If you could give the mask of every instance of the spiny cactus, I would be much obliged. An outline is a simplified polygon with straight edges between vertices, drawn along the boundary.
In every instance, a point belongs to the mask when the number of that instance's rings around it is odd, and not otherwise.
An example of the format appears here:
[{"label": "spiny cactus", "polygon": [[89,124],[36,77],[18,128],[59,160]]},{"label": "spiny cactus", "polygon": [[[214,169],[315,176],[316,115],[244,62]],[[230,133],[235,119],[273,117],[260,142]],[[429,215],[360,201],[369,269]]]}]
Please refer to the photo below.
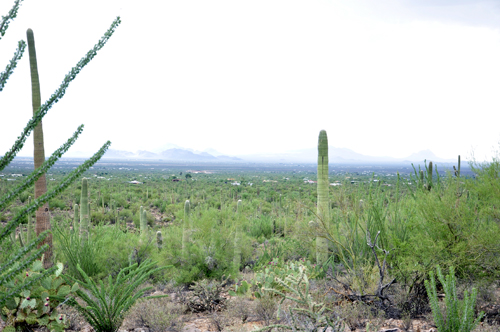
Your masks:
[{"label": "spiny cactus", "polygon": [[[325,226],[329,219],[329,203],[328,194],[329,190],[328,169],[328,142],[326,130],[321,130],[319,135],[318,144],[317,189],[317,210],[318,224],[322,224]],[[322,236],[316,236],[316,259],[318,264],[322,264],[326,262],[328,258],[328,243],[326,238]]]},{"label": "spiny cactus", "polygon": [[458,170],[454,165],[453,167],[455,176],[458,178],[460,177],[460,172],[461,162],[461,158],[459,154],[458,157]]},{"label": "spiny cactus", "polygon": [[426,189],[430,191],[432,187],[433,183],[432,185],[433,169],[433,165],[432,161],[429,161],[428,168],[427,185]]},{"label": "spiny cactus", "polygon": [[[29,56],[31,81],[32,95],[32,103],[33,115],[40,109],[41,103],[41,98],[39,78],[37,66],[37,61],[34,37],[33,31],[28,28],[27,33],[28,50]],[[44,144],[42,121],[33,129],[34,157],[34,168],[36,169],[40,168],[45,161]],[[36,232],[37,236],[41,233],[51,228],[50,219],[49,206],[48,202],[36,210]],[[47,186],[45,174],[42,174],[35,183],[35,200],[47,193]],[[44,263],[46,268],[52,266],[52,235],[49,235],[41,244],[48,244],[49,248],[44,252],[45,258]]]},{"label": "spiny cactus", "polygon": [[[23,239],[23,227],[19,225],[19,240],[22,248],[26,246],[30,243],[32,239],[33,227],[32,222],[32,218],[31,214],[28,214],[27,219],[27,227],[26,234]],[[28,199],[28,206],[30,206],[32,202],[31,196],[29,196]]]},{"label": "spiny cactus", "polygon": [[144,208],[142,207],[144,206],[140,206],[139,216],[140,218],[140,231],[141,235],[145,235],[147,231],[147,220]]},{"label": "spiny cactus", "polygon": [[240,224],[239,220],[241,216],[242,202],[242,200],[238,200],[237,205],[237,210],[236,227],[235,231],[234,248],[233,265],[235,269],[239,269],[241,262],[241,246],[240,241],[241,235]]},{"label": "spiny cactus", "polygon": [[182,254],[183,258],[187,258],[188,254],[188,247],[190,228],[190,216],[189,218],[190,210],[190,202],[191,201],[187,200],[185,201],[184,212],[185,212],[183,224],[183,228],[182,249]]},{"label": "spiny cactus", "polygon": [[90,210],[88,198],[88,179],[83,177],[82,182],[81,194],[80,205],[80,238],[82,243],[88,240],[89,232],[89,228]]},{"label": "spiny cactus", "polygon": [[[30,243],[32,239],[33,226],[32,221],[32,217],[30,213],[28,216],[27,231],[27,235],[26,240],[27,238],[27,243]],[[32,202],[32,199],[30,195],[28,198],[28,206],[30,206]]]},{"label": "spiny cactus", "polygon": [[158,251],[161,251],[162,249],[162,235],[161,231],[157,231],[156,235],[157,241],[157,247]]},{"label": "spiny cactus", "polygon": [[80,218],[79,213],[79,208],[78,204],[75,203],[74,206],[74,215],[72,228],[72,232],[75,232],[79,223]]}]

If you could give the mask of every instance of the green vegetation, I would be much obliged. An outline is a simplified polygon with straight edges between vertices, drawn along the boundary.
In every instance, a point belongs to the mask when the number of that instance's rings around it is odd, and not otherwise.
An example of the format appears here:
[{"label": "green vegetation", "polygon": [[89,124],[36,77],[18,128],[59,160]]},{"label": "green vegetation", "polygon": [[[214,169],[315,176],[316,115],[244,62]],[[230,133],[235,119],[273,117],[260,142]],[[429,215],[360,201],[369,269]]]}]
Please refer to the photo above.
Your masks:
[{"label": "green vegetation", "polygon": [[450,267],[450,274],[444,277],[438,265],[437,270],[437,274],[445,293],[445,302],[446,306],[444,314],[439,305],[436,287],[436,282],[432,270],[430,273],[430,281],[425,280],[425,284],[429,298],[435,322],[439,332],[470,332],[478,325],[484,313],[483,311],[475,318],[475,308],[477,293],[477,289],[473,288],[470,296],[465,290],[463,301],[458,299],[457,290],[453,267]]},{"label": "green vegetation", "polygon": [[[65,318],[59,319],[57,305],[72,292],[80,299],[66,298],[97,331],[116,331],[133,305],[151,289],[143,284],[189,286],[196,291],[195,308],[201,303],[212,314],[225,308],[222,289],[232,282],[230,294],[256,301],[257,311],[269,330],[273,327],[296,330],[339,329],[344,322],[351,327],[366,327],[367,323],[348,312],[353,308],[369,315],[380,312],[389,317],[418,317],[429,311],[426,286],[439,331],[470,330],[479,322],[474,317],[476,291],[464,292],[464,302],[459,300],[456,283],[490,285],[500,278],[500,157],[488,163],[472,163],[469,171],[460,165],[446,173],[435,164],[397,166],[329,166],[327,133],[322,130],[318,138],[318,165],[205,166],[211,170],[192,171],[193,166],[132,162],[117,165],[116,161],[96,163],[110,145],[109,141],[92,158],[80,165],[58,159],[75,141],[82,130],[82,125],[68,141],[31,174],[14,178],[12,174],[22,174],[24,165],[14,158],[31,132],[54,103],[62,97],[69,83],[107,41],[119,23],[118,18],[102,39],[71,71],[49,101],[39,107],[18,139],[0,161],[0,219],[4,225],[0,233],[0,308],[10,330],[44,324],[57,331],[67,326]],[[64,263],[45,270],[38,260],[49,245],[39,246],[49,233],[32,238],[34,212],[51,199],[51,223],[54,230],[54,260]],[[47,181],[47,192],[33,201],[29,198],[35,194],[34,183],[50,169],[52,181]],[[437,291],[441,286],[446,291],[446,321],[439,310]],[[1,24],[2,34],[17,11],[18,1]],[[438,268],[439,284],[434,281],[433,272],[436,265],[451,270],[445,279]],[[59,302],[40,308],[44,294],[43,286],[49,298]],[[1,89],[15,66],[11,64],[1,76]],[[22,55],[26,44],[21,41],[14,57],[17,61]],[[213,316],[220,331],[223,323]],[[81,183],[74,182],[82,175],[86,176]],[[339,308],[338,303],[350,303]],[[218,300],[215,307],[211,298]]]}]

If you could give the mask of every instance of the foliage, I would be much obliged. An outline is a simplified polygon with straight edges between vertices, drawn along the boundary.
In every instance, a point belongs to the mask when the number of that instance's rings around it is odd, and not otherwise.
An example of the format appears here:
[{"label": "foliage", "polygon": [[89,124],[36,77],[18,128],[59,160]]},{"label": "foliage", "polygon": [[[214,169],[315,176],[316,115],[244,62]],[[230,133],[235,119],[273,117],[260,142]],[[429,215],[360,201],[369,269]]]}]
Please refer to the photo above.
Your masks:
[{"label": "foliage", "polygon": [[327,328],[332,331],[344,331],[344,325],[340,319],[326,307],[325,303],[316,302],[310,293],[310,287],[309,276],[312,270],[308,266],[298,263],[289,263],[283,268],[281,273],[277,273],[275,280],[277,288],[269,288],[263,287],[264,291],[273,293],[281,297],[280,305],[278,308],[278,315],[281,306],[286,299],[292,301],[297,306],[289,308],[288,315],[284,315],[289,318],[288,324],[278,324],[267,326],[256,331],[269,330],[275,327],[282,328],[294,331],[326,331]]},{"label": "foliage", "polygon": [[464,301],[458,300],[454,268],[450,266],[450,274],[444,277],[439,266],[437,266],[437,272],[438,278],[445,292],[445,312],[442,312],[440,307],[437,293],[436,282],[432,270],[430,273],[430,281],[425,280],[425,284],[433,313],[434,321],[439,332],[469,332],[475,329],[484,315],[483,311],[475,318],[475,308],[477,293],[477,289],[473,288],[470,296],[466,290],[464,293]]},{"label": "foliage", "polygon": [[27,269],[25,275],[19,275],[4,286],[8,289],[16,288],[17,284],[27,283],[31,280],[38,280],[29,287],[23,290],[15,296],[8,299],[0,314],[6,323],[5,331],[26,330],[38,326],[45,326],[51,331],[62,331],[69,326],[65,315],[58,312],[57,307],[65,300],[66,296],[78,289],[76,283],[72,286],[65,283],[61,276],[63,266],[62,262],[57,264],[57,270],[52,274],[45,276],[42,261],[38,260],[32,264],[31,269]]},{"label": "foliage", "polygon": [[77,231],[68,227],[61,227],[54,224],[54,235],[58,244],[58,250],[64,255],[68,267],[67,272],[77,280],[84,281],[83,277],[79,272],[77,266],[80,266],[83,271],[90,277],[93,277],[99,274],[103,268],[102,264],[98,260],[103,250],[102,241],[102,235],[97,227],[94,237],[90,236],[87,241],[83,241]]},{"label": "foliage", "polygon": [[225,299],[222,295],[222,291],[227,283],[228,279],[223,277],[221,281],[204,279],[196,282],[190,288],[192,292],[185,301],[186,306],[193,312],[202,312],[206,311],[211,312],[217,311],[225,307]]},{"label": "foliage", "polygon": [[166,268],[167,267],[159,267],[155,268],[155,263],[150,261],[145,261],[139,266],[135,264],[127,268],[122,269],[114,280],[110,274],[106,285],[101,279],[99,286],[77,265],[78,270],[83,277],[84,281],[80,281],[69,276],[64,276],[67,281],[78,282],[80,288],[75,292],[79,299],[86,303],[82,305],[74,298],[70,298],[67,303],[75,308],[81,313],[96,332],[116,332],[121,325],[128,311],[135,303],[140,298],[153,287],[138,288],[154,273]]},{"label": "foliage", "polygon": [[[47,237],[49,233],[45,232],[12,255],[11,259],[0,265],[0,307],[22,291],[30,287],[40,280],[56,270],[56,266],[40,272],[37,276],[18,283],[12,288],[5,290],[4,286],[10,282],[39,257],[49,246],[44,245],[34,252],[31,251]],[[89,61],[93,58],[109,39],[120,22],[118,17],[105,35],[98,43],[71,71],[65,78],[62,84],[45,104],[35,113],[11,148],[0,160],[0,171],[10,164],[16,155],[22,148],[26,139],[52,106],[63,97],[69,84]],[[88,169],[100,159],[111,144],[108,140],[96,154],[66,176],[62,180],[56,187],[40,197],[16,214],[12,219],[0,232],[0,244],[15,232],[16,227],[41,206],[59,194],[78,178],[82,173]],[[50,168],[74,142],[84,127],[80,126],[72,137],[46,161],[25,180],[19,187],[0,198],[0,210],[4,210],[8,203],[19,197],[23,190],[33,185],[36,180]],[[20,41],[17,51],[5,71],[0,74],[0,91],[2,90],[17,64],[23,53],[26,45],[25,41]],[[16,17],[20,4],[18,0],[6,16],[3,16],[0,25],[0,34],[4,35],[10,20]]]}]

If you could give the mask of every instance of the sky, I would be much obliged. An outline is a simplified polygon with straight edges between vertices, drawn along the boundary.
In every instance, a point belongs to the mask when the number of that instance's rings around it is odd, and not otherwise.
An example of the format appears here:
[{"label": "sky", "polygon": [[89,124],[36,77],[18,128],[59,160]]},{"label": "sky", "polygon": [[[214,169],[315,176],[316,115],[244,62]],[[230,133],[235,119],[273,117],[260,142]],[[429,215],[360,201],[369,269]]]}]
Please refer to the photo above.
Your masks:
[{"label": "sky", "polygon": [[[472,152],[477,160],[490,160],[495,154],[500,138],[500,2],[487,0],[303,0],[227,0],[154,1],[102,0],[71,1],[65,0],[24,0],[16,18],[0,41],[0,71],[6,66],[21,39],[26,40],[26,29],[34,30],[42,97],[42,101],[48,99],[71,69],[101,37],[118,15],[123,21],[107,44],[71,83],[63,99],[52,108],[43,120],[46,156],[57,148],[83,123],[86,129],[67,154],[96,152],[108,139],[115,150],[158,150],[169,144],[200,150],[211,148],[229,155],[281,152],[316,147],[320,129],[326,129],[330,146],[350,149],[369,156],[403,157],[428,148],[441,158],[471,157]],[[0,95],[0,156],[10,148],[32,114],[29,64],[27,51]],[[4,16],[13,5],[13,0],[1,0],[0,13]],[[19,156],[32,156],[31,136]]]}]

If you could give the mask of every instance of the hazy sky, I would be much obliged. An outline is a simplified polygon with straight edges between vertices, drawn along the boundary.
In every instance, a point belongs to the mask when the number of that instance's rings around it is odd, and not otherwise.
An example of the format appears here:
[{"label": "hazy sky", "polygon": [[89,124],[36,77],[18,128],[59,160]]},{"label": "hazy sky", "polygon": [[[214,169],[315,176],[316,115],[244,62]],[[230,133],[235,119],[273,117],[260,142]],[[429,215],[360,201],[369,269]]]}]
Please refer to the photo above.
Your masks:
[{"label": "hazy sky", "polygon": [[[100,0],[73,1],[65,0],[25,0],[5,36],[0,41],[0,70],[4,69],[15,50],[18,40],[26,39],[26,28],[34,30],[42,95],[44,101],[56,90],[66,74],[99,39],[118,15],[123,19],[114,36],[70,86],[65,97],[49,111],[43,122],[47,155],[63,143],[81,123],[85,123],[85,131],[70,151],[95,152],[107,139],[111,140],[113,150],[154,150],[168,143],[201,150],[211,148],[227,154],[240,155],[261,152],[279,152],[316,146],[319,130],[326,129],[331,146],[348,148],[367,155],[404,157],[421,150],[430,149],[441,158],[468,156],[473,148],[480,159],[489,157],[500,140],[500,6],[498,1],[373,0],[281,0],[200,0],[152,1]],[[9,149],[32,114],[28,56],[27,51],[0,97],[0,155]],[[14,0],[1,0],[0,13],[5,16]],[[31,138],[20,155],[32,155]]]}]

